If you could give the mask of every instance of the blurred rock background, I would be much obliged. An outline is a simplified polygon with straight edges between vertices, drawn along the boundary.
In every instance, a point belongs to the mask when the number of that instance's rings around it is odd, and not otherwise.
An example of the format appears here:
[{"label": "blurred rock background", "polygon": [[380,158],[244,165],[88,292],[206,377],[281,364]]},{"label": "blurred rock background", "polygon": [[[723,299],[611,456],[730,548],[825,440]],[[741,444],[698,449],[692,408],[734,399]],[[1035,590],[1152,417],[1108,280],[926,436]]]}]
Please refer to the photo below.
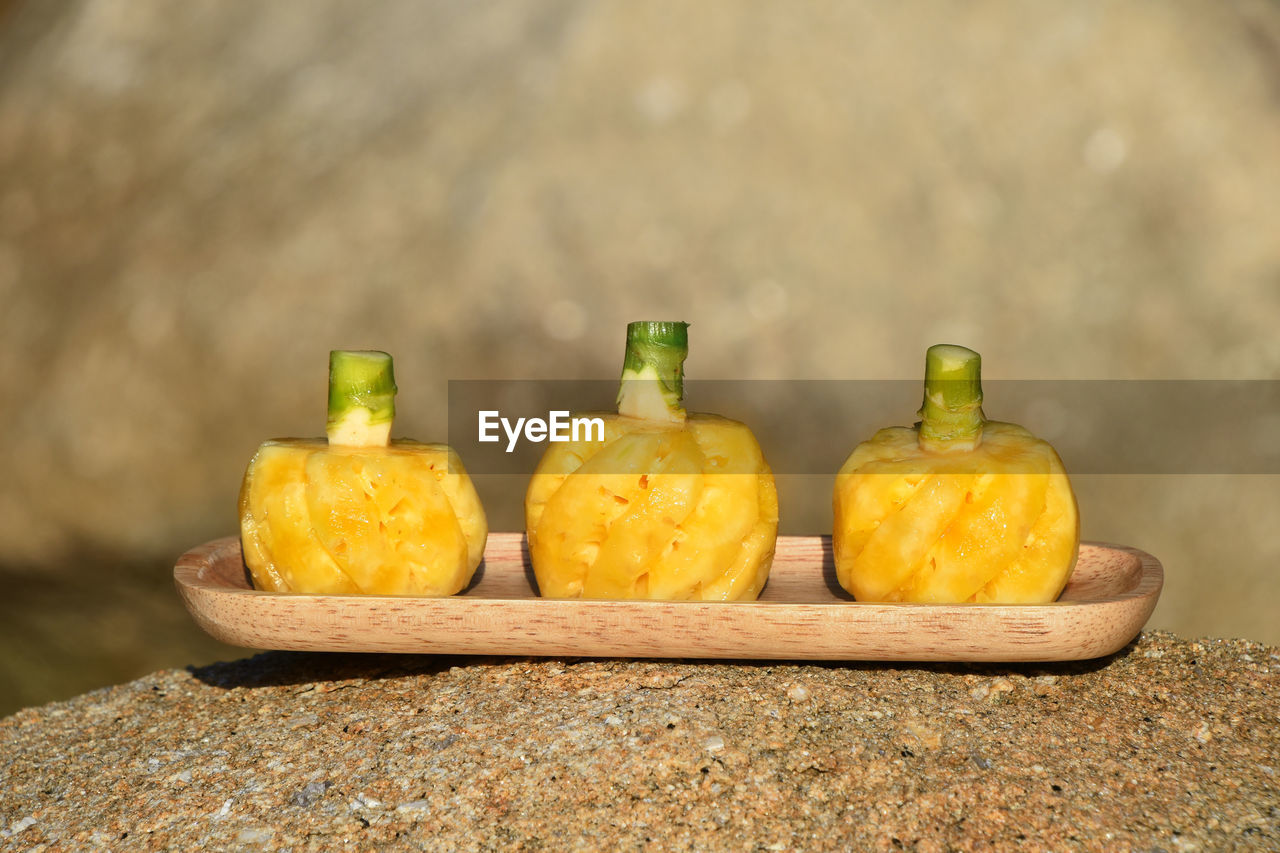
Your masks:
[{"label": "blurred rock background", "polygon": [[[616,376],[623,324],[638,317],[682,318],[694,323],[691,375],[727,378],[914,378],[926,345],[946,339],[981,350],[991,378],[1278,378],[1280,358],[1280,5],[1264,0],[1072,3],[584,2],[287,0],[270,4],[164,0],[0,0],[0,439],[5,447],[0,512],[0,713],[149,671],[243,653],[215,645],[191,623],[171,587],[172,559],[187,547],[236,530],[235,498],[244,464],[263,437],[322,431],[326,353],[333,347],[387,349],[397,357],[401,434],[442,436],[449,378],[609,378]],[[1078,479],[1085,537],[1137,545],[1164,559],[1168,585],[1152,624],[1188,635],[1213,634],[1280,642],[1275,566],[1280,559],[1280,478],[1273,476],[1091,476]],[[785,478],[783,533],[821,533],[830,523],[828,478]],[[494,477],[479,483],[495,529],[518,529],[521,482]]]}]

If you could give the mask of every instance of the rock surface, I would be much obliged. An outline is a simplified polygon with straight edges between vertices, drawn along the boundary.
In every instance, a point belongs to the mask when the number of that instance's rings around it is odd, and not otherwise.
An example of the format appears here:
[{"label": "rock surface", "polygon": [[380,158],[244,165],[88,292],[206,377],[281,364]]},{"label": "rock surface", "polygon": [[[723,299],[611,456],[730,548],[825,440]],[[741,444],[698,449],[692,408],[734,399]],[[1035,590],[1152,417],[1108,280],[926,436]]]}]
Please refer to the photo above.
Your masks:
[{"label": "rock surface", "polygon": [[1000,849],[1111,850],[1280,849],[1280,649],[1241,641],[1186,641],[1151,632],[1112,658],[1086,663],[1001,667],[434,658],[268,653],[246,661],[168,672],[0,719],[0,841],[11,848],[342,849],[429,847],[436,849]]}]

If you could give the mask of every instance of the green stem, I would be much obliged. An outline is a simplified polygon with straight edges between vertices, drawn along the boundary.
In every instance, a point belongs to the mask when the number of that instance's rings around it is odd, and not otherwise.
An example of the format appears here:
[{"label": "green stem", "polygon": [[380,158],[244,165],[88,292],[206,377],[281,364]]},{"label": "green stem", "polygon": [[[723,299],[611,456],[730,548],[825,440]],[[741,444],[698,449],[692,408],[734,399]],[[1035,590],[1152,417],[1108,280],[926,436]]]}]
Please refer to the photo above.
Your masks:
[{"label": "green stem", "polygon": [[652,420],[682,422],[686,418],[683,406],[683,364],[688,352],[687,322],[640,321],[628,324],[625,356],[617,403],[620,414]]},{"label": "green stem", "polygon": [[926,356],[924,399],[920,410],[919,443],[922,448],[935,451],[969,449],[980,444],[985,417],[981,407],[983,397],[981,387],[981,357],[977,352],[960,346],[940,344],[930,347]]},{"label": "green stem", "polygon": [[389,441],[389,435],[395,412],[394,400],[397,389],[394,379],[392,357],[385,352],[333,350],[330,354],[328,413],[326,430],[330,443],[352,446],[385,446]]}]

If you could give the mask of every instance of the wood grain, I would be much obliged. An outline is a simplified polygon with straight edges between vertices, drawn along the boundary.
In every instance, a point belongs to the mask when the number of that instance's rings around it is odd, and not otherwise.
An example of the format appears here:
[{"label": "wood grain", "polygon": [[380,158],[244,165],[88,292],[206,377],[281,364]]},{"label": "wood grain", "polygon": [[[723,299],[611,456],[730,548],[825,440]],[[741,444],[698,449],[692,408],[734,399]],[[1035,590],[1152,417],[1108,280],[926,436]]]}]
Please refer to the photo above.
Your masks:
[{"label": "wood grain", "polygon": [[1153,556],[1133,548],[1085,542],[1071,579],[1059,601],[1045,605],[932,605],[856,603],[836,584],[829,537],[779,537],[771,577],[759,601],[747,603],[546,600],[537,597],[522,533],[491,533],[483,562],[468,590],[449,598],[275,594],[251,589],[237,537],[219,539],[184,553],[175,566],[175,583],[190,613],[204,630],[223,642],[251,648],[332,651],[606,657],[957,661],[1044,661],[1089,659],[1117,651],[1139,632],[1154,608],[1163,584],[1163,568]]}]

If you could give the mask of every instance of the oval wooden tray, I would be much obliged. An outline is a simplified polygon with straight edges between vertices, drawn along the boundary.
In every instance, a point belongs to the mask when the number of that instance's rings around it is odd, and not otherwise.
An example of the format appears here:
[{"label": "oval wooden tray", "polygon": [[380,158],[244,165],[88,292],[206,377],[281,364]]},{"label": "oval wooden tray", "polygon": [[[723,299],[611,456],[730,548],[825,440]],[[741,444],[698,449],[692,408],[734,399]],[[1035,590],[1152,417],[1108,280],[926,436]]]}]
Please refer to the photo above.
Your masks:
[{"label": "oval wooden tray", "polygon": [[779,537],[770,578],[760,601],[747,603],[549,600],[537,598],[522,533],[493,533],[489,538],[484,560],[470,588],[450,598],[276,594],[251,589],[237,537],[225,537],[193,549],[178,559],[174,574],[178,591],[198,625],[220,641],[249,648],[323,651],[612,657],[960,661],[1048,661],[1089,659],[1118,651],[1139,632],[1154,608],[1164,581],[1162,567],[1152,555],[1129,547],[1084,543],[1071,580],[1058,602],[1045,605],[931,605],[855,603],[835,582],[829,537]]}]

